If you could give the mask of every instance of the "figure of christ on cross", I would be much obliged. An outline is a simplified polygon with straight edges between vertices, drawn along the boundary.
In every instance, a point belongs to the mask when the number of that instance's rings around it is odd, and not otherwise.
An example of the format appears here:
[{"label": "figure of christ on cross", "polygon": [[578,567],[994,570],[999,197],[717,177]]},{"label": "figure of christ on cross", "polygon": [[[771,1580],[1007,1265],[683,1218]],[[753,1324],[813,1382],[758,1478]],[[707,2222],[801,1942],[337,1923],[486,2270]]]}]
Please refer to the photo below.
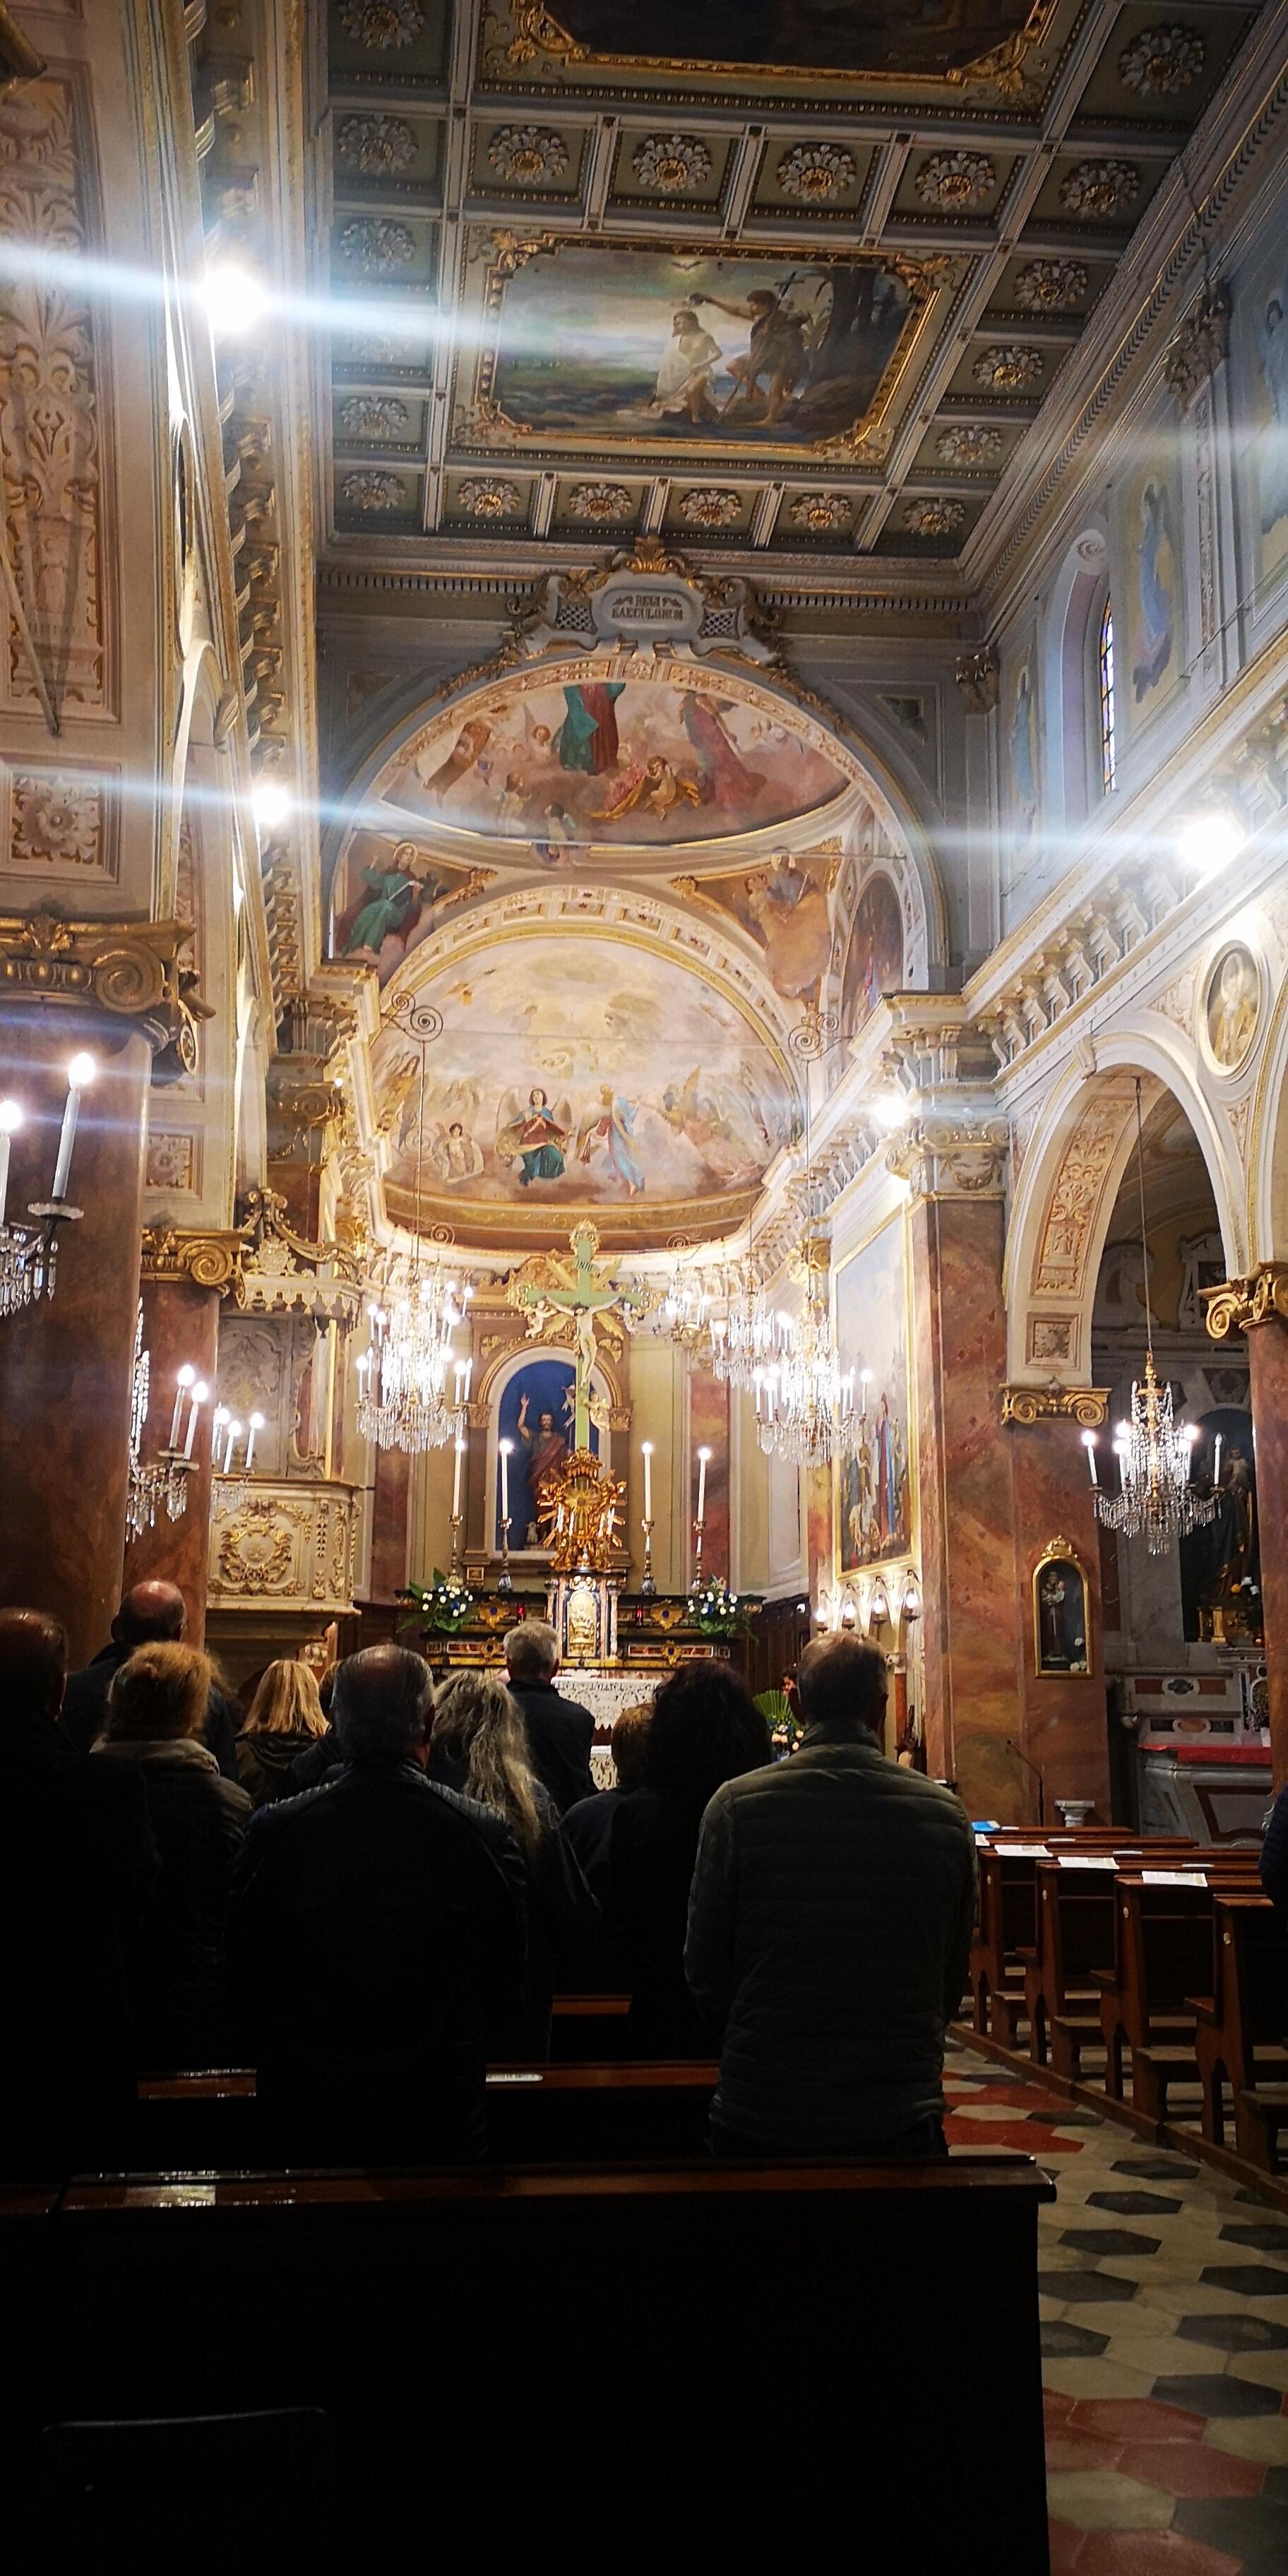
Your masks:
[{"label": "figure of christ on cross", "polygon": [[595,1315],[619,1308],[625,1316],[643,1300],[629,1288],[621,1287],[597,1273],[594,1261],[599,1239],[595,1228],[585,1221],[572,1230],[569,1240],[576,1272],[553,1286],[519,1280],[512,1294],[538,1318],[551,1311],[574,1319],[576,1359],[573,1448],[580,1451],[589,1447],[591,1380],[596,1357]]}]

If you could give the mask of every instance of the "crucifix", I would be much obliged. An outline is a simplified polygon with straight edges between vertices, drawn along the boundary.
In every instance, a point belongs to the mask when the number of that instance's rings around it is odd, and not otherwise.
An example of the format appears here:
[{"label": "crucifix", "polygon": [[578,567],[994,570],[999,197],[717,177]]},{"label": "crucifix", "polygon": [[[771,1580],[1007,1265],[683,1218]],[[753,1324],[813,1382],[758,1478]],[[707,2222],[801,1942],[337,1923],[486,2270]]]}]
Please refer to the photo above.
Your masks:
[{"label": "crucifix", "polygon": [[588,1449],[591,1420],[591,1378],[596,1356],[595,1316],[620,1308],[624,1318],[647,1305],[646,1292],[617,1284],[595,1267],[599,1238],[594,1226],[584,1220],[573,1229],[569,1239],[572,1262],[563,1255],[545,1257],[524,1267],[538,1276],[518,1276],[511,1282],[510,1297],[530,1312],[529,1338],[541,1333],[551,1312],[570,1317],[574,1325],[576,1364],[574,1399],[574,1450]]}]

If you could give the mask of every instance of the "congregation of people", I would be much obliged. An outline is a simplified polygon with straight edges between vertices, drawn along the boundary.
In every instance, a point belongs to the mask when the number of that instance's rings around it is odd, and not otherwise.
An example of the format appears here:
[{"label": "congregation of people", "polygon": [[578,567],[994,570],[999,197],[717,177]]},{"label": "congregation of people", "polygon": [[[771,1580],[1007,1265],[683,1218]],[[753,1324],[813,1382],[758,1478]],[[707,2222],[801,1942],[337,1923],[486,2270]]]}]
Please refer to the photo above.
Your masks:
[{"label": "congregation of people", "polygon": [[942,2050],[966,1980],[976,1892],[973,1835],[956,1797],[883,1753],[886,1665],[878,1651],[843,1633],[810,1644],[796,1676],[801,1737],[789,1758],[774,1760],[767,1721],[732,1667],[706,1658],[681,1664],[613,1728],[615,1787],[594,1784],[592,1715],[559,1688],[556,1637],[542,1619],[524,1619],[505,1640],[505,1672],[466,1667],[435,1683],[422,1657],[393,1643],[364,1648],[317,1678],[295,1657],[270,1663],[243,1712],[207,1655],[185,1642],[185,1603],[174,1586],[152,1581],[125,1596],[103,1651],[70,1675],[60,1623],[36,1609],[0,1610],[0,1903],[9,1969],[0,2022],[14,2105],[0,2152],[9,2173],[48,2164],[111,2167],[122,2158],[141,2074],[249,2065],[281,2154],[293,2162],[455,2163],[487,2154],[486,2069],[540,2065],[549,2055],[554,1998],[599,1992],[629,1996],[628,2057],[719,2061],[709,2139],[716,2155],[943,2155]]}]

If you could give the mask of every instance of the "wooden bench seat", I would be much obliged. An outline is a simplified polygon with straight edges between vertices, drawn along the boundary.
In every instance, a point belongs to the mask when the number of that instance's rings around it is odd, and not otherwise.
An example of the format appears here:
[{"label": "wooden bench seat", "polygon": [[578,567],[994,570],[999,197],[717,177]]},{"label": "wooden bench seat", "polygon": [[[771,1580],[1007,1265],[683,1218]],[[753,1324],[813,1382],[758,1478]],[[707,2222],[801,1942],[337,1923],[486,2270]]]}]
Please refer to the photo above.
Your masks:
[{"label": "wooden bench seat", "polygon": [[1192,1855],[1171,1858],[1164,1867],[1120,1865],[1116,1880],[1113,1966],[1092,1976],[1101,1993],[1099,2020],[1106,2056],[1103,2082],[1112,2099],[1124,2098],[1123,2051],[1130,2059],[1133,2106],[1158,2123],[1166,2119],[1169,2087],[1199,2081],[1194,2043],[1195,2013],[1190,1997],[1211,1982],[1214,1886],[1250,1883],[1253,1864],[1232,1856]]},{"label": "wooden bench seat", "polygon": [[1288,2024],[1288,1925],[1261,1891],[1213,1889],[1214,1928],[1211,1994],[1195,1994],[1195,2051],[1202,2092],[1203,2136],[1219,2146],[1225,2141],[1227,2087],[1232,2098],[1236,2152],[1265,2171],[1277,2171],[1276,2142],[1281,2120],[1274,2099],[1288,2073],[1284,2037]]}]

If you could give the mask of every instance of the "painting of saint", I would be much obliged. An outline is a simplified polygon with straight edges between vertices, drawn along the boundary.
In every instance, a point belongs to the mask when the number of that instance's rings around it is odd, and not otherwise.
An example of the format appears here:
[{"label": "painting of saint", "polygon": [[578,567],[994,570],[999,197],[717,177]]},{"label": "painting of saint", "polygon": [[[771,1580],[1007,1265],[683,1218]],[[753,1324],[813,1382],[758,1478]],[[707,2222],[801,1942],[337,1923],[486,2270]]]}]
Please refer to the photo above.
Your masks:
[{"label": "painting of saint", "polygon": [[854,76],[868,71],[930,79],[961,70],[1021,32],[1030,14],[1030,0],[935,0],[915,12],[902,0],[868,0],[861,9],[851,0],[707,0],[696,13],[689,0],[653,0],[638,36],[629,17],[613,0],[556,0],[548,16],[593,59],[712,70],[833,73]]},{"label": "painting of saint", "polygon": [[507,1092],[501,1101],[497,1132],[497,1157],[518,1164],[520,1187],[528,1188],[534,1181],[558,1180],[565,1172],[565,1149],[572,1130],[571,1110],[566,1098],[552,1110],[545,1089],[533,1086],[526,1104],[520,1104],[517,1093]]},{"label": "painting of saint", "polygon": [[861,894],[856,907],[846,957],[843,983],[842,1030],[849,1035],[856,1033],[884,993],[899,990],[903,976],[903,932],[900,905],[894,886],[884,874],[874,874]]},{"label": "painting of saint", "polygon": [[1034,828],[1039,803],[1036,711],[1030,660],[1026,657],[1021,661],[1016,677],[1009,732],[1012,796],[1020,827],[1019,839],[1026,843]]},{"label": "painting of saint", "polygon": [[[478,716],[447,708],[392,754],[370,788],[370,801],[396,815],[433,817],[434,868],[441,872],[461,835],[485,835],[493,845],[516,842],[524,865],[571,866],[594,847],[642,850],[746,834],[823,813],[849,785],[848,754],[814,720],[735,676],[696,670],[682,685],[666,667],[632,669],[628,679],[609,676],[621,662],[607,653],[577,662],[566,680],[526,672],[483,695]],[[414,913],[415,893],[398,884],[354,888],[361,901],[394,903],[392,935]],[[363,858],[390,873],[393,855],[403,853],[397,876],[406,875],[409,844],[380,843],[366,833]]]},{"label": "painting of saint", "polygon": [[904,334],[918,309],[905,279],[871,252],[833,263],[744,250],[691,252],[649,243],[588,242],[562,237],[541,244],[513,274],[501,274],[479,336],[478,364],[487,368],[473,400],[462,404],[461,426],[486,441],[497,412],[503,415],[507,445],[516,429],[528,440],[591,440],[601,453],[644,439],[728,452],[731,446],[799,454],[846,433],[872,412]]},{"label": "painting of saint", "polygon": [[1227,949],[1214,968],[1209,979],[1205,1009],[1208,1037],[1214,1059],[1225,1071],[1235,1070],[1244,1060],[1255,1040],[1260,1012],[1260,979],[1255,960],[1245,946],[1237,945]]},{"label": "painting of saint", "polygon": [[483,1170],[483,1154],[475,1138],[467,1133],[462,1122],[456,1119],[439,1133],[433,1149],[434,1164],[441,1180],[449,1186],[458,1185],[476,1177]]},{"label": "painting of saint", "polygon": [[1135,592],[1131,656],[1133,695],[1137,705],[1158,688],[1172,660],[1174,637],[1176,560],[1169,493],[1160,478],[1148,476],[1140,493],[1138,525],[1134,550]]},{"label": "painting of saint", "polygon": [[672,880],[678,892],[728,913],[750,933],[762,951],[774,989],[789,1000],[814,996],[829,957],[831,940],[830,894],[835,872],[834,858],[821,852],[778,852],[760,868],[730,876]]},{"label": "painting of saint", "polygon": [[609,1086],[600,1087],[597,1107],[582,1123],[578,1141],[578,1160],[588,1166],[594,1155],[602,1151],[606,1166],[624,1186],[628,1196],[641,1195],[644,1189],[644,1175],[632,1143],[636,1111]]},{"label": "painting of saint", "polygon": [[858,1420],[853,1454],[842,1461],[837,1470],[837,1539],[841,1572],[902,1555],[912,1547],[910,1420],[906,1258],[903,1217],[894,1219],[838,1271],[836,1285],[837,1338],[844,1368],[855,1368]]},{"label": "painting of saint", "polygon": [[435,928],[446,910],[481,890],[485,877],[481,871],[436,861],[412,840],[389,841],[361,828],[352,835],[337,868],[333,901],[332,954],[376,962],[382,983]]},{"label": "painting of saint", "polygon": [[[496,1438],[512,1442],[508,1469],[512,1547],[533,1549],[539,1545],[539,1500],[541,1487],[560,1471],[570,1454],[574,1399],[574,1371],[570,1355],[538,1354],[515,1371],[501,1391],[495,1418]],[[500,1546],[499,1478],[494,1499],[496,1522],[494,1544]],[[600,1434],[592,1420],[589,1445],[598,1455]],[[607,1392],[601,1377],[592,1380],[593,1393],[601,1397]]]}]

